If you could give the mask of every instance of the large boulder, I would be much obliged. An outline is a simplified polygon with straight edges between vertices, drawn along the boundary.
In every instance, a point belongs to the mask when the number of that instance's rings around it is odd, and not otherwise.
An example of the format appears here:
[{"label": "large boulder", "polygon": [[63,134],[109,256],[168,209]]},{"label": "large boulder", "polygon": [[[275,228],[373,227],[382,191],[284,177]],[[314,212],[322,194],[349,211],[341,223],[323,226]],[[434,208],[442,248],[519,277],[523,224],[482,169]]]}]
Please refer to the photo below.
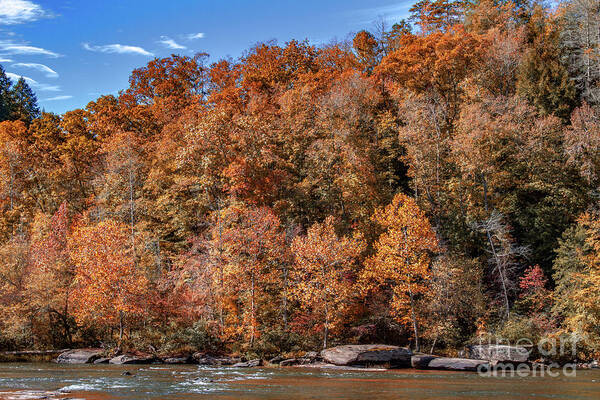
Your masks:
[{"label": "large boulder", "polygon": [[300,359],[294,358],[290,358],[292,359],[287,359],[280,361],[279,365],[282,367],[293,366],[299,365],[301,363]]},{"label": "large boulder", "polygon": [[110,359],[109,363],[112,364],[122,365],[125,364],[149,364],[153,363],[156,359],[154,356],[148,355],[142,355],[122,354],[124,355],[117,356]]},{"label": "large boulder", "polygon": [[325,362],[339,366],[356,365],[370,365],[385,364],[395,367],[405,366],[406,367],[410,366],[412,353],[410,349],[395,346],[374,344],[372,345],[347,345],[330,348],[321,351],[321,356]]},{"label": "large boulder", "polygon": [[244,362],[240,362],[233,365],[232,367],[237,368],[250,368],[257,367],[262,365],[262,360],[260,359],[253,359],[255,360],[251,360]]},{"label": "large boulder", "polygon": [[163,363],[168,364],[191,364],[195,363],[191,355],[187,355],[189,356],[180,356],[168,357],[163,359]]},{"label": "large boulder", "polygon": [[233,365],[242,361],[240,358],[232,357],[216,357],[202,353],[198,352],[193,354],[192,358],[194,362],[200,365],[205,366],[228,366]]},{"label": "large boulder", "polygon": [[420,368],[423,369],[449,370],[454,371],[487,371],[491,364],[486,360],[481,360],[458,358],[437,357],[433,357],[428,363],[426,367],[421,366]]},{"label": "large boulder", "polygon": [[484,345],[474,345],[466,347],[466,352],[467,358],[483,360],[487,360],[493,363],[524,363],[528,361],[529,357],[529,350],[525,347],[491,344]]},{"label": "large boulder", "polygon": [[422,354],[418,354],[420,355],[413,355],[411,358],[411,364],[412,368],[419,369],[427,369],[431,360],[436,359],[434,358],[439,358],[439,356]]},{"label": "large boulder", "polygon": [[80,349],[70,350],[60,354],[55,361],[56,363],[65,364],[80,364],[93,363],[97,359],[101,357],[103,350],[101,349],[85,348],[87,349]]}]

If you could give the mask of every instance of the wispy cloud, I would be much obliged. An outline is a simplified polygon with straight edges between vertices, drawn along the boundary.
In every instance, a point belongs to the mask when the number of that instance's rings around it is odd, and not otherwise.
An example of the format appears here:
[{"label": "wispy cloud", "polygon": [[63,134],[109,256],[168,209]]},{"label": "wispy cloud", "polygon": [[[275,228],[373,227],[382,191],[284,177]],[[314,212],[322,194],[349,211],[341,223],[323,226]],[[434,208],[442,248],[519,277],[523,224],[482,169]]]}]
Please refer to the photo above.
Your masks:
[{"label": "wispy cloud", "polygon": [[8,63],[13,61],[12,59],[0,57],[0,63],[5,62],[3,63]]},{"label": "wispy cloud", "polygon": [[59,74],[55,71],[49,67],[43,64],[33,63],[16,63],[12,65],[12,67],[21,68],[27,68],[34,69],[43,73],[49,78],[58,78]]},{"label": "wispy cloud", "polygon": [[87,43],[83,43],[83,48],[89,51],[108,53],[121,54],[134,54],[148,56],[153,56],[152,53],[142,48],[142,47],[126,45],[118,44],[114,44],[95,46],[91,45]]},{"label": "wispy cloud", "polygon": [[0,41],[0,52],[11,55],[43,55],[56,58],[61,56],[59,54],[49,50],[38,47],[32,46],[25,44],[21,44],[10,41]]},{"label": "wispy cloud", "polygon": [[71,95],[62,95],[53,97],[49,98],[43,99],[40,101],[56,101],[67,100],[73,98],[73,96]]},{"label": "wispy cloud", "polygon": [[0,24],[7,25],[12,25],[35,21],[41,18],[51,16],[51,14],[42,8],[40,5],[28,0],[0,0]]},{"label": "wispy cloud", "polygon": [[29,77],[16,74],[15,73],[7,72],[6,74],[15,84],[21,77],[25,80],[27,84],[33,88],[38,91],[44,91],[55,92],[62,91],[60,87],[56,85],[52,85],[41,83]]},{"label": "wispy cloud", "polygon": [[409,16],[409,10],[415,2],[413,1],[399,1],[398,3],[390,5],[377,7],[365,8],[357,10],[351,12],[357,22],[363,25],[374,22],[379,18],[391,23],[395,23]]},{"label": "wispy cloud", "polygon": [[186,35],[186,38],[189,40],[201,39],[205,37],[205,33],[201,33],[201,32],[199,33],[194,33]]},{"label": "wispy cloud", "polygon": [[185,49],[188,47],[179,44],[177,43],[172,39],[166,36],[162,36],[160,40],[158,42],[171,49]]}]

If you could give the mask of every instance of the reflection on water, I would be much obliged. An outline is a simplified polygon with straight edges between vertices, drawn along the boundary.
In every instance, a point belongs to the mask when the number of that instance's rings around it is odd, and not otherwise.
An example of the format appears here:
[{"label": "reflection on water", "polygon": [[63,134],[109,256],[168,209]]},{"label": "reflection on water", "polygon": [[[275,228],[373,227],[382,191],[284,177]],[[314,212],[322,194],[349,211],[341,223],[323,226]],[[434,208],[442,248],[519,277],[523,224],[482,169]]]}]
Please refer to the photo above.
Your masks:
[{"label": "reflection on water", "polygon": [[[576,377],[502,377],[488,378],[472,373],[402,370],[380,372],[279,368],[244,369],[154,365],[146,366],[80,365],[73,366],[49,364],[0,364],[0,399],[79,399],[94,400],[117,399],[279,399],[283,398],[304,399],[418,399],[491,398],[514,399],[544,398],[565,399],[600,399],[600,371],[578,371]],[[129,371],[132,376],[123,376],[124,371]]]}]

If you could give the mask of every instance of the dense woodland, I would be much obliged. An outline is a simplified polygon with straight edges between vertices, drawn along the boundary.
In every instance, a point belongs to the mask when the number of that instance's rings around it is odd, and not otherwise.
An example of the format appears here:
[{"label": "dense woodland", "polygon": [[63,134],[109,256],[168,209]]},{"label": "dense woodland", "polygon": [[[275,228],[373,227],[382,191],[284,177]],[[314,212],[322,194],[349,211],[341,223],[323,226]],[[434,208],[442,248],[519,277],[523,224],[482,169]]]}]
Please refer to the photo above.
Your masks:
[{"label": "dense woodland", "polygon": [[529,338],[534,341],[579,332],[582,358],[600,354],[600,49],[600,1],[572,0],[551,7],[535,2],[423,0],[412,7],[409,19],[389,27],[382,23],[337,42],[316,46],[304,41],[258,43],[239,58],[210,62],[207,54],[156,59],[131,73],[130,86],[115,96],[103,96],[82,108],[59,115],[39,111],[35,95],[23,79],[14,84],[0,70],[0,341],[0,349],[57,348],[91,345],[168,352],[187,350],[224,351],[264,355],[318,348],[339,343],[390,343],[450,353],[478,337]]}]

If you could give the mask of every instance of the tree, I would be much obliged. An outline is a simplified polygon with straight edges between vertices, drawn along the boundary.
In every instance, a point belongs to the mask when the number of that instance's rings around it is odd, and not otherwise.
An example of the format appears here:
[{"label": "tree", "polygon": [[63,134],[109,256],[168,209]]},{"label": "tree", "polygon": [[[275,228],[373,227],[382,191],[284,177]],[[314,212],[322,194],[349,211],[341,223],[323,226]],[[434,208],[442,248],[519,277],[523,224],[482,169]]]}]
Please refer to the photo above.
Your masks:
[{"label": "tree", "polygon": [[556,328],[552,320],[550,314],[553,303],[552,291],[546,288],[548,281],[542,269],[538,264],[527,268],[519,280],[519,287],[521,291],[516,306],[525,311],[531,319],[537,329],[542,332],[547,332]]},{"label": "tree", "polygon": [[574,80],[583,100],[589,103],[596,104],[600,101],[600,89],[598,85],[600,81],[600,38],[597,33],[600,28],[600,3],[596,0],[572,0],[564,2],[564,8],[559,16],[561,20],[560,43],[566,54],[567,67],[570,75]]},{"label": "tree", "polygon": [[147,279],[136,267],[129,240],[128,228],[124,224],[111,220],[105,220],[96,224],[86,226],[81,225],[74,230],[69,237],[69,253],[75,267],[75,285],[73,296],[76,302],[73,312],[79,323],[91,322],[110,327],[117,325],[119,329],[119,344],[122,340],[127,317],[142,316],[144,311],[143,303]]},{"label": "tree", "polygon": [[463,14],[462,9],[466,3],[462,1],[442,0],[423,0],[414,4],[409,10],[411,14],[410,20],[420,26],[422,36],[437,31],[444,31],[459,23]]},{"label": "tree", "polygon": [[31,269],[27,284],[27,294],[29,303],[34,313],[38,314],[46,313],[50,315],[52,320],[58,320],[63,329],[63,339],[66,345],[72,345],[72,296],[75,273],[75,268],[70,257],[68,245],[68,237],[71,227],[67,204],[63,203],[50,221],[48,232],[39,232],[34,236],[31,246]]},{"label": "tree", "polygon": [[223,254],[226,264],[223,271],[225,284],[238,288],[239,300],[243,307],[242,323],[241,327],[246,331],[251,347],[260,332],[260,322],[257,318],[258,304],[267,304],[260,295],[264,295],[264,289],[271,271],[275,269],[284,244],[284,237],[279,220],[269,208],[247,208],[242,206],[234,205],[222,211],[223,225],[217,225],[213,238],[219,241],[224,250]]},{"label": "tree", "polygon": [[431,277],[430,265],[431,261],[431,253],[439,251],[438,240],[430,224],[422,210],[417,205],[415,200],[403,194],[397,194],[389,205],[382,209],[376,210],[372,219],[385,230],[374,245],[375,255],[367,260],[361,279],[366,290],[370,291],[375,290],[379,284],[392,291],[391,306],[399,321],[405,324],[410,323],[413,330],[416,350],[420,350],[419,319],[416,303],[417,297],[425,293],[430,285]]},{"label": "tree", "polygon": [[329,332],[341,324],[353,296],[353,279],[356,273],[355,266],[359,257],[364,250],[366,245],[360,236],[348,237],[338,237],[335,230],[333,217],[329,217],[322,223],[316,223],[310,227],[306,235],[296,237],[292,243],[292,251],[295,262],[292,272],[292,279],[295,285],[294,291],[297,295],[303,309],[315,314],[321,319],[323,332],[323,348],[327,348]]},{"label": "tree", "polygon": [[484,271],[478,260],[455,254],[451,254],[446,252],[435,259],[432,264],[430,289],[423,300],[426,304],[427,312],[426,327],[425,331],[428,338],[432,340],[430,353],[434,352],[437,343],[451,347],[460,346],[466,338],[470,337],[474,334],[477,321],[485,312],[487,301],[484,284]]},{"label": "tree", "polygon": [[560,31],[555,27],[555,21],[547,14],[545,10],[538,6],[535,11],[529,24],[530,34],[533,38],[533,42],[530,48],[524,54],[518,73],[517,92],[535,106],[542,115],[555,115],[564,120],[568,119],[572,111],[577,104],[577,95],[574,84],[570,78],[568,71],[560,57],[559,39],[558,35]]},{"label": "tree", "polygon": [[596,151],[600,145],[600,115],[595,107],[592,107],[586,103],[581,107],[576,109],[571,116],[571,125],[564,131],[565,141],[565,153],[567,154],[569,163],[577,168],[580,174],[588,183],[592,189],[596,189],[600,182],[600,154]]},{"label": "tree", "polygon": [[4,69],[0,64],[0,122],[11,120],[13,107],[11,92],[12,81],[10,79],[6,74]]},{"label": "tree", "polygon": [[353,39],[353,47],[357,55],[360,62],[364,65],[365,70],[369,75],[373,70],[373,69],[380,61],[380,51],[378,42],[372,34],[364,30],[356,34]]},{"label": "tree", "polygon": [[599,305],[600,300],[597,289],[600,282],[600,222],[596,213],[586,213],[579,218],[577,225],[566,231],[557,253],[554,277],[557,284],[555,292],[555,304],[553,310],[563,317],[562,328],[569,333],[575,333],[582,337],[585,348],[595,355],[599,353],[598,341],[600,337],[600,310]]},{"label": "tree", "polygon": [[34,119],[40,117],[40,111],[37,102],[37,98],[35,94],[22,76],[11,89],[11,95],[13,103],[13,108],[11,111],[11,119],[24,121],[24,122],[29,123]]}]

